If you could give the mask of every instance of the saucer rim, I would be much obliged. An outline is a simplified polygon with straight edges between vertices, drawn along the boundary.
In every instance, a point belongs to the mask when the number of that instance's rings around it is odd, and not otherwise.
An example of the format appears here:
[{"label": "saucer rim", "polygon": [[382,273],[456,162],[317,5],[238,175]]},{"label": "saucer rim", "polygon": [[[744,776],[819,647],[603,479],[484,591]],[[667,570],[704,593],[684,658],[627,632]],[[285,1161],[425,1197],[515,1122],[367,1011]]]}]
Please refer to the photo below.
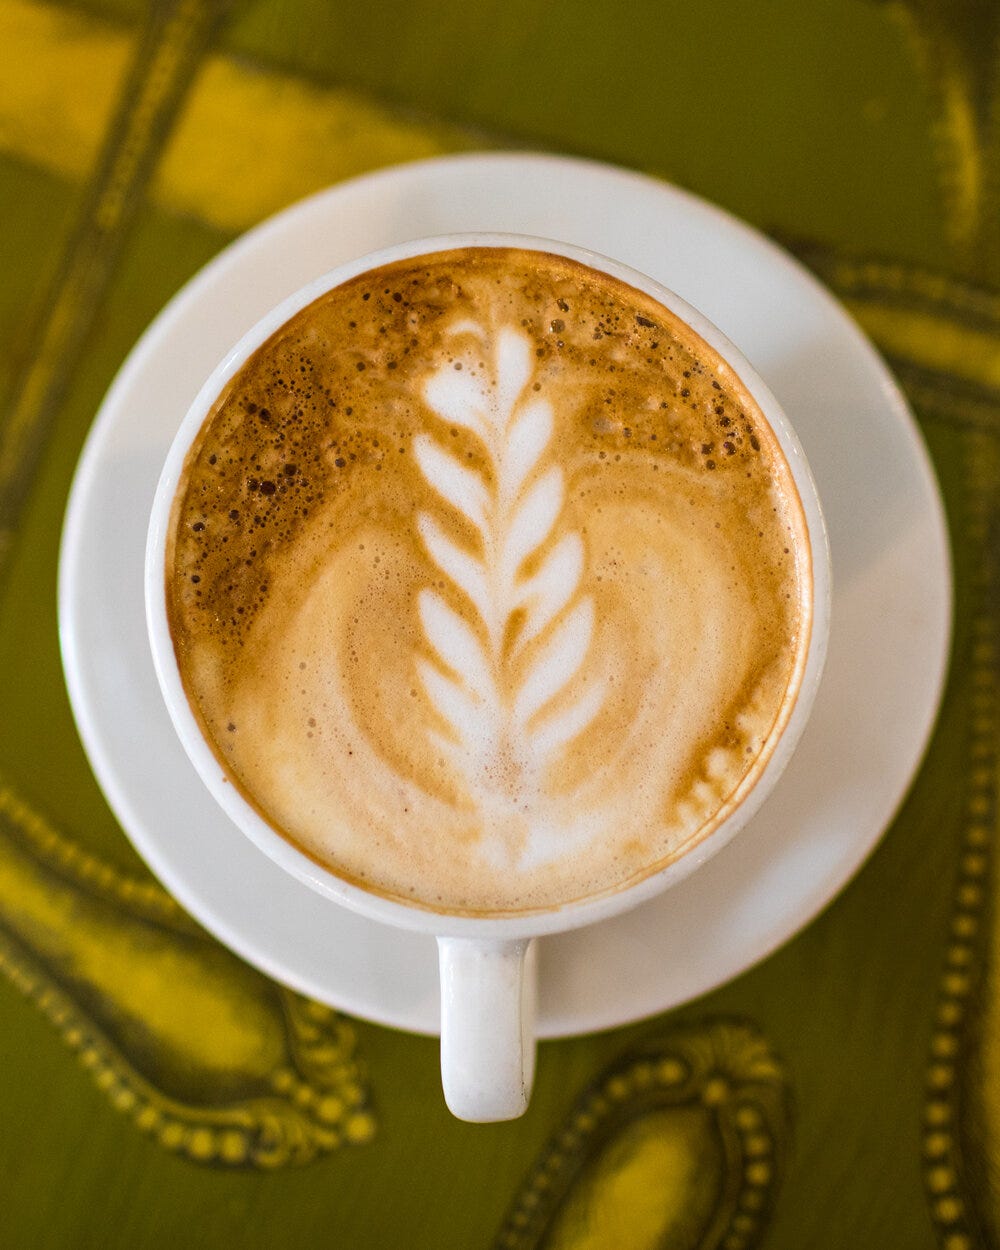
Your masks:
[{"label": "saucer rim", "polygon": [[[381,1015],[370,1005],[334,1001],[327,990],[299,977],[294,969],[247,941],[242,929],[215,912],[209,916],[181,870],[159,852],[156,835],[150,837],[113,760],[107,757],[82,675],[76,612],[82,520],[123,398],[173,326],[180,324],[221,275],[239,267],[272,239],[294,230],[301,215],[325,208],[335,218],[338,202],[361,187],[374,197],[401,176],[419,170],[432,184],[437,170],[488,164],[524,176],[523,161],[556,169],[566,167],[654,190],[717,222],[721,228],[743,232],[769,260],[791,266],[816,295],[834,306],[839,316],[850,321],[840,304],[799,263],[750,227],[688,192],[632,172],[574,158],[508,153],[436,158],[379,171],[316,193],[245,234],[202,269],[159,314],[128,356],[100,408],[81,455],[70,498],[60,556],[59,583],[60,636],[74,716],[99,783],[130,839],[158,876],[198,919],[226,944],[269,975],[350,1013],[409,1031],[434,1034],[425,1009],[406,1019],[389,1006]],[[951,572],[943,508],[927,451],[899,389],[874,349],[851,322],[857,349],[867,352],[883,375],[883,400],[908,435],[908,450],[920,461],[942,538],[939,580],[947,607],[937,641],[938,662],[927,692],[928,708],[921,739],[907,774],[896,786],[880,831],[843,860],[840,879],[825,881],[799,909],[798,919],[786,933],[755,947],[751,956],[696,992],[706,992],[759,962],[808,923],[843,887],[866,860],[905,799],[928,746],[945,686],[951,637]],[[604,1019],[593,1009],[583,1020],[547,1019],[543,1010],[540,1037],[568,1036],[622,1025],[676,1005],[674,1000],[636,1014]],[[574,933],[545,941],[572,942]],[[656,898],[642,908],[664,905]]]}]

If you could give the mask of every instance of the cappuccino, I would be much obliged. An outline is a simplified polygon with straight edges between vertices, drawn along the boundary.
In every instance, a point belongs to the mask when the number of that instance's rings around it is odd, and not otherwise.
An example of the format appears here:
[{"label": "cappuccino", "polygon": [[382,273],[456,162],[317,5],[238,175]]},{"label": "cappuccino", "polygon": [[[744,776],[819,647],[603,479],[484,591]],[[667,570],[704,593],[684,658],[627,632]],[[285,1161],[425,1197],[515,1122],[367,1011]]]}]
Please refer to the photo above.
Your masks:
[{"label": "cappuccino", "polygon": [[513,915],[605,894],[633,884],[695,847],[741,803],[762,772],[795,703],[811,628],[811,569],[805,520],[790,468],[758,405],[727,363],[684,322],[646,293],[573,259],[521,248],[467,247],[396,261],[348,280],[297,313],[247,360],[214,403],[188,454],[173,505],[166,557],[167,612],[181,678],[192,709],[227,778],[277,832],[336,875],[375,893],[428,909],[472,915]]}]

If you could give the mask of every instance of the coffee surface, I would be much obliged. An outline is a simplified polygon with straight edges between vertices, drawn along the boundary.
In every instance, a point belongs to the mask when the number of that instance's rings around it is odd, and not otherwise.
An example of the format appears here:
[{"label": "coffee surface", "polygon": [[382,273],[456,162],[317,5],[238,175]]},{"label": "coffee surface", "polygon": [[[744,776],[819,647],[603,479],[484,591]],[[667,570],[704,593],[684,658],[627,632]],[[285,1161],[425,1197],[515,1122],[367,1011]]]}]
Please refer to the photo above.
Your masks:
[{"label": "coffee surface", "polygon": [[609,276],[546,252],[473,247],[400,261],[350,280],[299,312],[253,355],[217,400],[189,452],[173,507],[166,571],[168,613],[179,667],[191,705],[230,781],[279,832],[333,872],[372,891],[432,909],[472,913],[518,913],[605,893],[641,878],[696,845],[741,801],[764,767],[794,702],[810,631],[809,555],[801,504],[777,441],[751,396],[713,349],[653,298]]}]

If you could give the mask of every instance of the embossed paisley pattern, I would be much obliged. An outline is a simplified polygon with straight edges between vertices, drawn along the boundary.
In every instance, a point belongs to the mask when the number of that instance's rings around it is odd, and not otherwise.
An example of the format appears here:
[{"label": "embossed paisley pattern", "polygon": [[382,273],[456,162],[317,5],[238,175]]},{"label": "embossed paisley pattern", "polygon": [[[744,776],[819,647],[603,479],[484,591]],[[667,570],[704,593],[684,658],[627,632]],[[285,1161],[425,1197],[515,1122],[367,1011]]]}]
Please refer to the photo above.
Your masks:
[{"label": "embossed paisley pattern", "polygon": [[922,1154],[930,1214],[945,1250],[970,1250],[1000,1245],[1000,1206],[995,1178],[1000,1172],[1000,1012],[998,882],[995,849],[998,820],[997,770],[1000,759],[1000,525],[997,490],[1000,475],[1000,297],[995,291],[904,266],[810,251],[806,259],[838,293],[891,362],[923,422],[947,431],[961,452],[963,496],[954,509],[962,540],[956,547],[956,574],[968,614],[956,641],[955,698],[963,700],[966,717],[965,768],[961,777],[960,837],[957,841],[951,919],[930,1036],[924,1097]]},{"label": "embossed paisley pattern", "polygon": [[67,839],[0,778],[0,971],[44,1012],[114,1107],[162,1146],[202,1164],[268,1168],[306,1162],[338,1146],[371,1140],[375,1126],[350,1024],[325,1005],[303,998],[266,979],[206,935],[158,884],[126,876]]},{"label": "embossed paisley pattern", "polygon": [[677,1025],[616,1059],[581,1095],[544,1150],[516,1198],[497,1237],[493,1250],[603,1250],[625,1245],[636,1250],[747,1250],[762,1243],[790,1142],[790,1095],[784,1070],[755,1026],[743,1020],[714,1019],[687,1026]]}]

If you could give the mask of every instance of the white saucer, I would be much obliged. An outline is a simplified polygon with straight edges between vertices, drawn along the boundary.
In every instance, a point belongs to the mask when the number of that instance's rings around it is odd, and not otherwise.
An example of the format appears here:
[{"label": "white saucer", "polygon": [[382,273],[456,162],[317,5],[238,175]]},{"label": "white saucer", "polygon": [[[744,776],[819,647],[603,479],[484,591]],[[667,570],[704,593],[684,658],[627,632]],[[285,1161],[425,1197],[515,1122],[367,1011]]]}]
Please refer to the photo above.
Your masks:
[{"label": "white saucer", "polygon": [[602,1029],[651,1015],[711,989],[761,959],[808,922],[851,878],[892,818],[922,757],[942,690],[950,632],[951,579],[943,510],[923,445],[897,388],[877,355],[832,297],[798,264],[749,227],[669,185],[601,165],[547,156],[485,155],[419,162],[340,185],[282,213],[229,247],[173,300],[134,349],[106,398],[87,442],[71,496],[62,548],[59,609],[63,652],[72,704],[93,768],[119,820],[155,873],[203,925],[259,969],[319,999],[361,1017],[419,1032],[437,1033],[439,1006],[435,940],[389,929],[339,908],[281,871],[232,826],[203,788],[174,735],[151,667],[143,616],[143,548],[153,491],[170,440],[201,383],[225,352],[266,310],[313,277],[352,257],[407,238],[470,230],[508,231],[563,239],[617,258],[663,282],[706,314],[739,346],[771,386],[797,429],[815,474],[830,529],[835,591],[828,665],[805,736],[776,791],[744,832],[697,872],[651,903],[593,928],[541,940],[540,1035],[554,1037]]}]

